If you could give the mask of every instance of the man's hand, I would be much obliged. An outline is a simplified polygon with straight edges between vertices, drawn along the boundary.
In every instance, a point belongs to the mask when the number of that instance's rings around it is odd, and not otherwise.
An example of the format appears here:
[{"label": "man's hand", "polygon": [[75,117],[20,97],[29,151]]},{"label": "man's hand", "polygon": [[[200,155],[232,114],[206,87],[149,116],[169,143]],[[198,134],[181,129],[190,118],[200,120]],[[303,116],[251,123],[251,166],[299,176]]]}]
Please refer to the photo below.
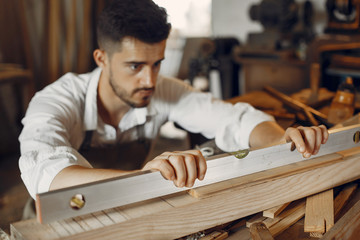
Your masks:
[{"label": "man's hand", "polygon": [[192,187],[196,179],[203,180],[207,169],[206,163],[205,159],[199,150],[190,150],[186,151],[165,152],[150,161],[144,166],[142,170],[159,170],[165,179],[172,180],[177,187]]},{"label": "man's hand", "polygon": [[286,131],[275,122],[269,121],[261,123],[255,127],[250,136],[250,147],[254,149],[267,147],[272,146],[276,144],[287,142],[293,142],[298,150],[303,156],[303,157],[307,158],[318,153],[321,145],[327,142],[329,135],[328,131],[324,125],[308,127],[301,126],[296,128],[292,127],[287,128]]},{"label": "man's hand", "polygon": [[319,125],[321,126],[303,127],[301,126],[296,128],[290,127],[286,129],[284,136],[286,142],[292,141],[295,145],[297,150],[304,156],[302,157],[308,158],[312,155],[316,155],[320,148],[321,144],[324,144],[328,140],[329,134],[326,127],[323,125]]}]

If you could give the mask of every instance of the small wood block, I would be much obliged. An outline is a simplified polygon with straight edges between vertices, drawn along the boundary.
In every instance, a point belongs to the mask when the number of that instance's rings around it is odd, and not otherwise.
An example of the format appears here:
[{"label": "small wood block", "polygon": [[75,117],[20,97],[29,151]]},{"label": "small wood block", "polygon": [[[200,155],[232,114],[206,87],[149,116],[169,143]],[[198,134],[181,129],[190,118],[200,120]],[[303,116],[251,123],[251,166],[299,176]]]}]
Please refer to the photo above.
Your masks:
[{"label": "small wood block", "polygon": [[280,205],[277,206],[266,210],[262,212],[264,217],[273,218],[280,214],[290,203],[291,202]]},{"label": "small wood block", "polygon": [[[275,220],[277,221],[273,224],[269,224],[268,228],[269,228],[271,234],[275,237],[287,229],[303,217],[305,213],[305,200],[299,200],[301,201],[294,202],[294,207],[291,207],[282,212],[279,216],[271,220]],[[264,224],[268,224],[265,221]]]},{"label": "small wood block", "polygon": [[252,224],[260,222],[262,222],[267,219],[265,218],[267,217],[263,217],[261,213],[257,213],[259,214],[256,214],[252,217],[246,222],[246,227],[249,228],[250,228]]},{"label": "small wood block", "polygon": [[307,197],[306,204],[306,208],[304,228],[304,232],[314,232],[323,234],[331,228],[334,224],[334,198],[333,189],[331,189],[326,191]]},{"label": "small wood block", "polygon": [[337,153],[342,155],[344,157],[352,156],[355,155],[360,154],[360,147],[357,147],[353,148],[337,152]]},{"label": "small wood block", "polygon": [[311,232],[309,233],[310,237],[317,238],[322,238],[323,236],[323,234],[321,233],[315,232]]},{"label": "small wood block", "polygon": [[274,239],[269,230],[265,225],[265,224],[261,222],[259,222],[252,224],[250,227],[250,233],[253,240],[274,240]]},{"label": "small wood block", "polygon": [[293,214],[298,210],[304,207],[305,205],[305,199],[302,199],[291,203],[283,212],[274,218],[268,218],[263,221],[264,224],[269,228],[270,228],[284,219],[289,216]]}]

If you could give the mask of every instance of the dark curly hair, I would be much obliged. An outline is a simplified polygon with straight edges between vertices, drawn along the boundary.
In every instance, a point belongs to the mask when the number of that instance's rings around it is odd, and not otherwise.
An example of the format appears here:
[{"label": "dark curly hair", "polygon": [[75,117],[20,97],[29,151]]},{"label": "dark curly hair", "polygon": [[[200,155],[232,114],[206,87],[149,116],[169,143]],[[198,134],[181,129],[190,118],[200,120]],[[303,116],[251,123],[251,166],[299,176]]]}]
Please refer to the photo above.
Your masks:
[{"label": "dark curly hair", "polygon": [[151,0],[114,0],[106,6],[100,15],[97,25],[97,40],[99,47],[111,53],[112,52],[120,49],[114,49],[115,46],[119,46],[124,37],[133,37],[141,41],[148,43],[156,43],[161,41],[167,39],[172,25],[167,20],[167,14],[165,9],[157,5]]}]

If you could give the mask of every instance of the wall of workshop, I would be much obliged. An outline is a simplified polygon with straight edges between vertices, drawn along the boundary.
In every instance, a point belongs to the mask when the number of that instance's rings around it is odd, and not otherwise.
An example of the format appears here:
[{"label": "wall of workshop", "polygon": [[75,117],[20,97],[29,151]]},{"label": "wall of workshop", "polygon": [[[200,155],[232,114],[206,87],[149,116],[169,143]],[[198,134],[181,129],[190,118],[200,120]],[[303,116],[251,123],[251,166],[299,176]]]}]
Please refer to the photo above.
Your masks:
[{"label": "wall of workshop", "polygon": [[[242,63],[242,68],[239,74],[239,79],[240,93],[243,94],[250,91],[257,90],[261,90],[264,85],[270,85],[278,90],[288,94],[295,92],[303,88],[308,87],[309,83],[308,70],[306,64],[295,59],[265,60],[260,58],[255,60],[253,58],[251,64],[249,59]],[[214,37],[227,36],[233,36],[239,39],[242,45],[246,45],[248,41],[248,37],[249,33],[260,33],[264,31],[261,23],[250,19],[249,11],[252,5],[257,5],[261,3],[261,0],[212,0],[212,34]],[[326,6],[326,0],[311,0],[313,8],[313,30],[316,35],[322,34],[327,23]],[[288,75],[297,76],[297,78],[292,80],[294,84],[290,83],[287,77]],[[306,0],[294,0],[300,4],[304,3]],[[299,55],[305,53],[304,49]]]},{"label": "wall of workshop", "polygon": [[[247,36],[249,32],[262,32],[262,27],[260,23],[252,21],[249,16],[249,10],[251,6],[255,4],[259,4],[262,0],[212,0],[212,36],[236,36],[241,42],[245,43],[247,40]],[[326,21],[326,15],[325,4],[326,0],[311,0],[314,10],[314,24],[315,22],[314,30],[317,34],[321,34],[323,32]],[[302,3],[305,0],[296,0],[296,2]]]},{"label": "wall of workshop", "polygon": [[[101,10],[108,0],[59,0],[54,1],[44,0],[0,0],[0,64],[8,63],[21,65],[25,68],[31,68],[34,76],[33,81],[36,91],[40,90],[47,85],[57,79],[65,73],[70,71],[79,73],[88,72],[94,68],[95,64],[92,58],[92,52],[96,44],[94,28],[96,19]],[[5,85],[3,83],[0,87],[0,162],[2,154],[15,153],[19,151],[19,147],[17,139],[18,135],[22,127],[15,123],[16,114],[18,110],[16,105],[10,84]],[[24,51],[26,45],[30,50],[28,54]],[[27,29],[28,35],[24,34],[23,28]],[[25,108],[28,102],[24,102]],[[21,3],[23,7],[19,7]]]}]

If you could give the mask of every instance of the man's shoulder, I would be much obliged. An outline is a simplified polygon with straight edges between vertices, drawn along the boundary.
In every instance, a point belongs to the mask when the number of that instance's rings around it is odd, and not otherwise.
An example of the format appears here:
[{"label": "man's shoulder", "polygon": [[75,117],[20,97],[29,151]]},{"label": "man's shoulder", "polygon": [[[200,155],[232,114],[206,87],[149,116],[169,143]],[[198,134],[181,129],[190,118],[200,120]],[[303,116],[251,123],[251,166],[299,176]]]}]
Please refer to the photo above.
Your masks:
[{"label": "man's shoulder", "polygon": [[57,80],[54,82],[48,85],[42,90],[39,92],[65,92],[63,93],[83,92],[85,93],[88,86],[91,80],[98,70],[96,68],[94,71],[86,73],[80,74],[72,72],[69,72],[65,74]]},{"label": "man's shoulder", "polygon": [[[96,76],[94,77],[94,72],[83,74],[67,73],[57,80],[36,93],[32,99],[28,109],[30,112],[36,110],[46,111],[55,113],[59,112],[59,109],[72,109],[71,111],[79,110],[83,112],[86,98],[89,94],[90,84],[92,81],[92,79],[96,80]],[[97,82],[94,81],[94,91],[91,91],[90,95],[96,94],[96,86]]]}]

